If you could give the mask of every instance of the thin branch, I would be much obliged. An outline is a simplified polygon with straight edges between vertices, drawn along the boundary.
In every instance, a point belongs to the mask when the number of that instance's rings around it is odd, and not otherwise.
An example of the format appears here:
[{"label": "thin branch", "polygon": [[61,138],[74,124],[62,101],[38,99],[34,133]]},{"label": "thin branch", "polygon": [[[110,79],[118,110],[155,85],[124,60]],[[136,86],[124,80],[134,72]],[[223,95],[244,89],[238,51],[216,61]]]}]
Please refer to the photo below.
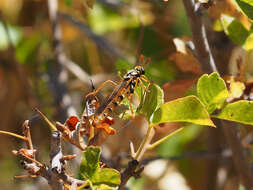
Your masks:
[{"label": "thin branch", "polygon": [[133,160],[128,163],[128,167],[121,173],[121,183],[118,189],[119,190],[123,190],[125,185],[126,185],[127,181],[131,178],[130,177],[134,176],[134,173],[137,168],[139,164],[140,163],[136,160]]},{"label": "thin branch", "polygon": [[201,16],[195,12],[195,1],[193,0],[183,0],[184,5],[187,15],[192,33],[192,39],[194,44],[196,55],[203,72],[206,73],[216,72],[217,70],[209,45],[208,41],[205,27]]}]

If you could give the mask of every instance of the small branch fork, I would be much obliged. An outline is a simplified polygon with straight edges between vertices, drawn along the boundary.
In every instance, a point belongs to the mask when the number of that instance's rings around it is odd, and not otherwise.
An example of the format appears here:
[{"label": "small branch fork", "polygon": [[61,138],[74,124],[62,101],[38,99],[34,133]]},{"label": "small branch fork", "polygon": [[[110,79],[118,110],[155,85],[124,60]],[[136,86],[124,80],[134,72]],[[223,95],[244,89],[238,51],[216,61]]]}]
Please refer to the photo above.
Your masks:
[{"label": "small branch fork", "polygon": [[13,133],[5,133],[0,131],[0,133],[11,135],[24,140],[26,144],[26,148],[22,148],[18,150],[13,150],[12,153],[17,156],[21,157],[21,164],[28,173],[28,175],[19,176],[15,176],[15,178],[32,178],[41,176],[46,179],[53,190],[65,190],[63,189],[72,190],[76,190],[77,188],[86,184],[86,181],[80,180],[72,177],[68,175],[65,171],[66,162],[75,158],[75,155],[63,155],[62,150],[61,144],[62,136],[60,131],[53,131],[51,140],[50,161],[50,165],[48,166],[42,163],[36,159],[35,155],[36,151],[33,147],[30,131],[29,122],[30,121],[26,120],[23,125],[23,132],[24,136],[20,136]]}]

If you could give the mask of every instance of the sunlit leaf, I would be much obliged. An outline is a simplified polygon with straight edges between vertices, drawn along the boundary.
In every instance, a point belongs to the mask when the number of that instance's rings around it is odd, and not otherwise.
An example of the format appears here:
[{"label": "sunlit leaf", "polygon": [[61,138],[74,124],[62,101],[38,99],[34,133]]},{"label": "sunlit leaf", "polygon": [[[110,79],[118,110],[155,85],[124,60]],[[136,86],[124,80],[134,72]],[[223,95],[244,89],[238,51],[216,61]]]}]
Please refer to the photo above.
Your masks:
[{"label": "sunlit leaf", "polygon": [[235,0],[243,12],[244,13],[251,19],[253,20],[253,1],[251,0]]},{"label": "sunlit leaf", "polygon": [[224,81],[216,72],[209,75],[207,74],[202,75],[197,84],[197,92],[198,96],[202,102],[206,105],[208,112],[211,113],[216,109],[220,109],[224,103],[224,102],[230,95],[226,87],[226,85]]},{"label": "sunlit leaf", "polygon": [[243,45],[247,38],[249,34],[249,31],[237,20],[233,17],[227,16],[229,15],[222,14],[221,19],[221,23],[223,27],[225,32],[229,37],[232,41],[240,45]]},{"label": "sunlit leaf", "polygon": [[252,118],[253,112],[253,102],[251,101],[241,100],[234,103],[229,104],[224,107],[219,114],[212,116],[214,117],[226,120],[233,121],[245,124],[253,125],[253,116]]},{"label": "sunlit leaf", "polygon": [[253,33],[251,33],[246,40],[244,46],[243,47],[248,51],[252,50],[253,48]]},{"label": "sunlit leaf", "polygon": [[230,93],[232,97],[237,98],[241,97],[245,89],[245,87],[244,83],[236,81],[235,82],[232,78],[232,80],[230,80]]},{"label": "sunlit leaf", "polygon": [[109,187],[115,187],[119,185],[120,183],[120,175],[118,171],[114,169],[108,168],[102,168],[100,172],[96,173],[92,180],[93,185],[100,186],[99,189],[101,189],[105,184],[106,186],[107,190],[108,188]]},{"label": "sunlit leaf", "polygon": [[218,18],[213,24],[213,29],[218,32],[220,32],[224,30],[220,20]]},{"label": "sunlit leaf", "polygon": [[188,122],[201,125],[214,126],[215,126],[211,120],[210,121],[209,115],[205,107],[196,96],[188,96],[186,97],[177,99],[173,101],[168,102],[162,105],[159,109],[155,111],[151,119],[152,125],[156,125],[160,123],[171,122]]},{"label": "sunlit leaf", "polygon": [[88,180],[95,189],[112,189],[112,187],[117,187],[120,183],[120,173],[116,170],[109,168],[100,168],[99,163],[100,155],[102,150],[98,147],[89,147],[83,154],[82,161],[80,166],[79,175],[81,179],[83,179]]}]

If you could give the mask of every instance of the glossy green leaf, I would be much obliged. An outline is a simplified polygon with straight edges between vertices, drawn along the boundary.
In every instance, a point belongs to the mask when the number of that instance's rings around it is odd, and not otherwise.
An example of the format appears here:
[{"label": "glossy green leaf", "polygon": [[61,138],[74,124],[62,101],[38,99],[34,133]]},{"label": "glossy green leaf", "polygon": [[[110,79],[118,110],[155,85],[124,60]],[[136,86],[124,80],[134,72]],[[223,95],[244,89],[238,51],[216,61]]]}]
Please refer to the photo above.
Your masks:
[{"label": "glossy green leaf", "polygon": [[188,96],[186,97],[177,99],[173,101],[168,102],[162,105],[159,109],[155,111],[151,119],[152,125],[156,125],[160,123],[171,122],[188,122],[201,125],[214,126],[215,126],[211,120],[210,121],[209,115],[205,107],[196,96]]},{"label": "glossy green leaf", "polygon": [[219,114],[212,116],[221,119],[238,122],[241,123],[246,124],[253,125],[253,102],[251,101],[242,100],[234,103],[229,104],[224,107]]},{"label": "glossy green leaf", "polygon": [[226,87],[226,85],[224,81],[221,77],[219,77],[218,73],[215,72],[209,75],[207,74],[202,75],[198,81],[197,86],[197,95],[202,102],[204,103],[207,108],[208,112],[211,113],[216,109],[220,109],[224,103],[225,101],[230,95]]},{"label": "glossy green leaf", "polygon": [[235,44],[243,45],[247,38],[249,34],[249,31],[237,20],[233,17],[223,14],[221,17],[221,23],[223,27],[225,32],[233,42],[237,43]]},{"label": "glossy green leaf", "polygon": [[97,189],[112,189],[112,187],[117,187],[120,183],[120,173],[116,170],[109,168],[100,168],[99,163],[100,155],[102,150],[98,147],[94,147],[90,146],[83,154],[82,161],[80,166],[79,175],[81,178],[89,181],[92,188]]},{"label": "glossy green leaf", "polygon": [[149,120],[151,116],[164,102],[164,96],[163,91],[158,85],[154,84],[150,84],[149,89],[148,87],[148,92],[145,92],[144,96],[141,101],[140,104],[140,105],[137,110],[137,112],[144,115],[145,115]]},{"label": "glossy green leaf", "polygon": [[251,0],[235,0],[241,9],[243,13],[249,17],[249,18],[253,20],[253,1]]}]

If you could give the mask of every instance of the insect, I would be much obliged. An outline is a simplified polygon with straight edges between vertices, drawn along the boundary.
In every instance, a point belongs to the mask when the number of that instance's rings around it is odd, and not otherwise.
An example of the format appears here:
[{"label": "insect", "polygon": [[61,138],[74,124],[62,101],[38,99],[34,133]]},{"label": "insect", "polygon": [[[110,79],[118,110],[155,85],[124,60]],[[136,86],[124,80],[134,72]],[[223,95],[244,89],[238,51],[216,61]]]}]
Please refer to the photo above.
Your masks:
[{"label": "insect", "polygon": [[[134,90],[138,85],[139,84],[146,90],[145,86],[143,84],[142,80],[148,82],[147,78],[145,78],[145,71],[143,66],[139,65],[134,68],[134,69],[129,71],[124,75],[123,79],[119,85],[118,85],[112,81],[106,81],[95,91],[89,94],[88,95],[88,96],[93,95],[91,96],[95,96],[98,92],[105,84],[109,83],[113,85],[117,85],[117,86],[109,97],[102,105],[98,106],[98,107],[95,112],[92,119],[92,125],[97,125],[105,120],[113,112],[114,108],[120,104],[125,97],[126,97],[129,101],[134,92]],[[131,104],[129,104],[130,109],[133,117],[134,113]],[[142,64],[144,63],[144,57],[140,56],[141,65]],[[151,61],[148,57],[145,61],[145,65],[146,64]]]},{"label": "insect", "polygon": [[[86,96],[86,103],[84,111],[82,115],[81,123],[82,127],[82,134],[88,136],[88,141],[90,141],[94,137],[96,132],[98,132],[94,130],[105,130],[109,135],[115,134],[115,130],[113,128],[109,127],[114,124],[114,120],[110,117],[109,116],[102,119],[100,123],[96,123],[96,125],[93,121],[94,119],[94,115],[97,109],[100,105],[99,101],[96,95],[92,92]],[[92,82],[91,81],[92,87],[92,91],[96,90]]]}]

